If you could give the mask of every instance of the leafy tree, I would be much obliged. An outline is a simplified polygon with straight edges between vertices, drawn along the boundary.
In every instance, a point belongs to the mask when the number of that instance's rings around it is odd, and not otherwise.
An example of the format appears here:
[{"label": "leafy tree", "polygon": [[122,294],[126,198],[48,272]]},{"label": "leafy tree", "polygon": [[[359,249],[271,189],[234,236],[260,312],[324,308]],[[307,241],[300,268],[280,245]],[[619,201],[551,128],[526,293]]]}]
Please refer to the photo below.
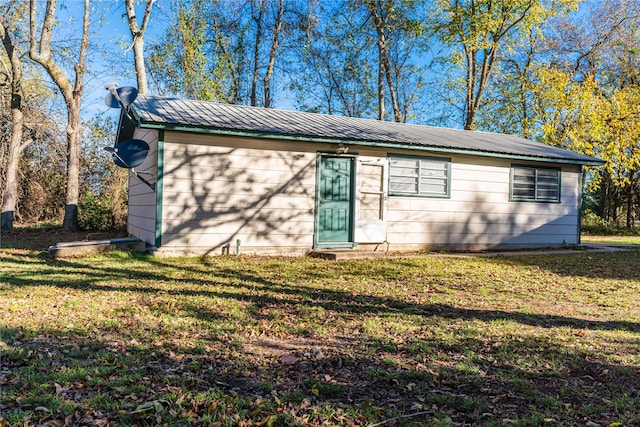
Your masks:
[{"label": "leafy tree", "polygon": [[210,100],[270,107],[272,103],[273,82],[284,36],[288,34],[289,22],[287,4],[284,0],[220,1],[213,0],[194,0],[187,2],[179,2],[174,7],[174,21],[163,40],[151,47],[150,72],[162,91],[195,99]]},{"label": "leafy tree", "polygon": [[290,90],[295,94],[298,108],[306,111],[329,114],[338,114],[353,117],[372,117],[376,110],[373,104],[376,95],[374,71],[372,65],[370,46],[374,42],[368,33],[362,31],[366,19],[361,10],[343,3],[319,3],[306,14],[298,15],[300,32],[297,39],[299,48],[293,50],[297,67],[291,78]]},{"label": "leafy tree", "polygon": [[[419,9],[414,0],[364,0],[371,24],[375,32],[375,37],[378,54],[378,82],[377,86],[378,98],[378,119],[383,120],[385,116],[385,82],[388,93],[388,101],[392,108],[395,122],[406,122],[409,108],[413,100],[413,96],[406,97],[401,104],[399,91],[404,90],[405,94],[413,92],[410,87],[414,84],[420,87],[420,71],[418,67],[412,67],[410,61],[411,57],[421,53],[418,49],[417,40],[424,32],[418,17]],[[408,70],[417,75],[417,79],[411,80],[404,71]]]},{"label": "leafy tree", "polygon": [[205,1],[197,0],[186,3],[178,3],[174,12],[174,19],[161,44],[152,45],[150,59],[150,72],[163,89],[173,94],[178,94],[191,99],[214,100],[227,101],[224,86],[225,74],[223,70],[219,69],[212,75],[206,53],[212,49],[207,36],[206,20],[209,10]]},{"label": "leafy tree", "polygon": [[118,167],[104,151],[101,147],[112,144],[115,137],[113,130],[117,124],[111,119],[98,115],[86,122],[84,127],[83,150],[80,179],[81,199],[79,206],[79,222],[83,229],[102,230],[121,228],[126,225],[127,215],[127,193],[128,170]]},{"label": "leafy tree", "polygon": [[636,216],[640,174],[638,167],[637,128],[640,116],[637,107],[638,80],[640,61],[637,48],[640,38],[639,29],[640,3],[608,0],[586,3],[579,13],[557,18],[538,28],[534,28],[518,51],[501,51],[495,80],[486,93],[485,109],[478,114],[478,124],[481,128],[522,135],[587,154],[600,156],[607,162],[603,168],[588,171],[590,192],[599,192],[598,214],[617,223],[619,210],[626,202],[626,226],[631,227]]},{"label": "leafy tree", "polygon": [[495,72],[501,50],[512,52],[517,49],[523,34],[528,35],[542,23],[559,13],[575,9],[579,0],[436,0],[432,15],[432,21],[440,40],[453,49],[453,60],[464,70],[463,87],[464,85],[463,123],[464,129],[474,129],[476,125],[476,117],[483,103],[483,99],[491,78]]},{"label": "leafy tree", "polygon": [[421,19],[422,7],[420,1],[390,1],[359,0],[334,3],[330,5],[319,4],[309,12],[308,16],[300,16],[302,30],[299,37],[302,50],[294,48],[300,67],[291,78],[293,82],[291,88],[296,94],[300,108],[305,110],[360,117],[375,117],[381,120],[389,119],[387,112],[390,107],[393,121],[405,122],[412,117],[415,104],[423,87],[426,64],[419,64],[418,60],[426,50]]},{"label": "leafy tree", "polygon": [[577,150],[589,150],[593,147],[606,163],[592,184],[600,188],[598,214],[617,223],[619,208],[626,203],[626,227],[631,228],[634,224],[634,207],[640,187],[640,153],[638,148],[640,112],[638,105],[640,55],[637,48],[640,42],[640,3],[624,1],[609,0],[590,3],[581,14],[558,24],[559,33],[554,39],[558,64],[563,60],[567,65],[565,70],[577,84],[592,88],[584,103],[579,120],[572,125],[569,133]]},{"label": "leafy tree", "polygon": [[[63,230],[79,230],[78,219],[79,179],[80,157],[80,140],[82,131],[80,111],[84,87],[83,76],[86,70],[85,59],[89,41],[89,0],[84,0],[81,41],[73,74],[74,82],[67,76],[60,62],[55,59],[51,51],[54,28],[56,28],[56,0],[49,0],[46,4],[44,15],[40,21],[37,6],[37,0],[30,0],[29,7],[30,28],[29,33],[29,40],[30,46],[29,57],[43,67],[60,91],[64,99],[67,110],[67,171],[65,213],[63,223]],[[38,38],[38,28],[40,28],[40,34]]]}]

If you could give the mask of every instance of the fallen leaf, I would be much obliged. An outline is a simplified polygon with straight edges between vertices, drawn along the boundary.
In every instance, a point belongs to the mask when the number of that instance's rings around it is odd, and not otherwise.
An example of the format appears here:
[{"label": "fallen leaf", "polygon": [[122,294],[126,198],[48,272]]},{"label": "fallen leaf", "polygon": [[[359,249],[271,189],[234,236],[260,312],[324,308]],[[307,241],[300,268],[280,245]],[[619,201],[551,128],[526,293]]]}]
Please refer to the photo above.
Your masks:
[{"label": "fallen leaf", "polygon": [[56,383],[54,383],[54,384],[56,391],[56,395],[58,395],[62,394],[65,390],[60,384]]},{"label": "fallen leaf", "polygon": [[294,356],[289,354],[285,354],[279,357],[280,362],[287,364],[292,364],[296,363],[298,359]]}]

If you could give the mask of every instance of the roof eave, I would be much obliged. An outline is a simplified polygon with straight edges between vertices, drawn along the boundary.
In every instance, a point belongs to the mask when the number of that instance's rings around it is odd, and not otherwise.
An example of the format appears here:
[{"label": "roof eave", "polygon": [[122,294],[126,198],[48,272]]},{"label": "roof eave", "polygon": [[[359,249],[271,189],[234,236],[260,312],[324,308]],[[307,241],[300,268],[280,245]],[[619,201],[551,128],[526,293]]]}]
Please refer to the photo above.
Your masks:
[{"label": "roof eave", "polygon": [[551,163],[570,164],[589,166],[600,166],[606,162],[592,157],[592,160],[582,159],[576,159],[554,158],[541,156],[523,155],[496,152],[425,145],[404,144],[391,142],[337,138],[319,137],[304,135],[286,134],[257,131],[239,130],[179,124],[180,123],[162,123],[142,120],[137,114],[136,124],[142,128],[199,133],[246,137],[256,137],[283,140],[338,144],[340,143],[364,146],[404,149],[452,154],[460,154],[496,158],[502,158],[516,160],[524,160],[539,161]]}]

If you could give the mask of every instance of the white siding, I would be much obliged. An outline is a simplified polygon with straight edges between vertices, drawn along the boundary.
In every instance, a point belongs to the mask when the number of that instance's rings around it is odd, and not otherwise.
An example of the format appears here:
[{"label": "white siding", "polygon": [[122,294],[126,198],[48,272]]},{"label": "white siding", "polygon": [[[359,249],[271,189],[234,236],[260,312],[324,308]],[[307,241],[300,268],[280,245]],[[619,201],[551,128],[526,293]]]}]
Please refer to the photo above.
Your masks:
[{"label": "white siding", "polygon": [[[129,176],[128,219],[128,233],[146,242],[151,245],[155,245],[156,201],[156,193],[136,177],[130,171]],[[158,132],[153,130],[147,130],[135,129],[134,138],[144,140],[149,144],[150,150],[145,160],[140,166],[135,168],[138,173],[144,173],[143,177],[148,181],[152,183],[156,183],[157,175],[158,141]]]},{"label": "white siding", "polygon": [[[335,151],[335,146],[305,142],[283,141],[164,131],[164,174],[160,193],[162,197],[161,253],[221,254],[226,248],[233,254],[239,242],[241,253],[307,253],[313,246],[317,152]],[[387,240],[390,250],[419,249],[476,249],[538,247],[578,243],[578,166],[562,166],[560,203],[514,202],[509,200],[511,163],[555,167],[559,165],[459,155],[420,154],[425,156],[451,158],[450,197],[444,198],[389,196],[387,203]],[[151,243],[155,243],[156,194],[134,177],[130,179],[129,233]],[[151,173],[155,182],[157,159],[157,131],[137,131],[135,138],[146,139],[152,150],[139,171]],[[390,154],[413,155],[409,150],[388,151],[361,147],[351,147],[354,154],[385,159]]]},{"label": "white siding", "polygon": [[[526,162],[466,156],[453,156],[451,167],[451,187],[450,198],[406,197],[390,196],[388,206],[388,239],[391,248],[470,249],[513,248],[551,246],[578,243],[578,194],[579,168],[575,166],[563,166],[561,178],[561,203],[513,202],[509,199],[511,163],[521,164]],[[541,166],[558,167],[554,165],[530,164]]]},{"label": "white siding", "polygon": [[269,141],[244,138],[166,132],[164,150],[162,252],[221,254],[226,246],[234,254],[238,240],[241,253],[280,253],[289,252],[302,254],[310,250],[313,244],[315,192],[316,150],[324,148],[317,144]]}]

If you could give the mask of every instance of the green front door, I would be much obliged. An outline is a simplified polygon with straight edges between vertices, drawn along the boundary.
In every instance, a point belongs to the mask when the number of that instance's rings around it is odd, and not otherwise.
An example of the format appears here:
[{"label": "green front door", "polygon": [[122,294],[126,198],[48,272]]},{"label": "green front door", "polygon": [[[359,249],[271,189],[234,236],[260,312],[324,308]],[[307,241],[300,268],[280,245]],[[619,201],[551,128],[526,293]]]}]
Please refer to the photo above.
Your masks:
[{"label": "green front door", "polygon": [[337,157],[321,156],[319,174],[317,241],[318,245],[326,247],[352,245],[352,231],[353,217],[352,213],[353,201],[353,159],[349,157]]}]

